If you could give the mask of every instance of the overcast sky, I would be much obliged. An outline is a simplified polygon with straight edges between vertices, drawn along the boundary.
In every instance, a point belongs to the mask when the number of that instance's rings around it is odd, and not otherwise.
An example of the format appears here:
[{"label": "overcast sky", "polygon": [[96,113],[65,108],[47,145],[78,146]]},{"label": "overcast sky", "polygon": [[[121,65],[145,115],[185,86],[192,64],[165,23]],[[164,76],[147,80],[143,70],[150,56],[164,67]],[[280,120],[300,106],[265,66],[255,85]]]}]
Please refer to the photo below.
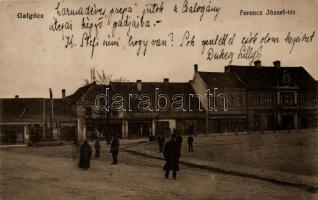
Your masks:
[{"label": "overcast sky", "polygon": [[[137,38],[161,38],[167,40],[168,47],[156,48],[148,47],[146,56],[136,56],[137,49],[127,47],[126,29],[118,30],[116,38],[120,37],[121,47],[117,48],[106,48],[101,47],[95,48],[94,56],[91,60],[91,48],[79,48],[80,38],[83,32],[80,27],[81,17],[74,18],[60,17],[59,20],[72,20],[73,26],[73,32],[77,46],[72,49],[64,47],[61,33],[49,31],[49,26],[56,14],[55,8],[58,1],[12,1],[0,3],[0,98],[10,98],[17,94],[21,97],[49,97],[49,88],[53,89],[54,97],[61,97],[61,88],[65,88],[68,96],[85,83],[83,79],[90,79],[90,68],[94,67],[99,71],[104,70],[115,77],[124,77],[131,81],[138,79],[145,81],[160,81],[164,78],[179,82],[191,80],[193,76],[193,64],[198,63],[199,70],[220,72],[224,71],[224,66],[228,64],[229,60],[206,60],[206,54],[201,55],[201,40],[205,38],[212,38],[217,33],[237,34],[235,44],[225,49],[238,53],[241,45],[239,39],[244,35],[258,32],[261,36],[268,32],[282,38],[290,32],[294,35],[310,34],[314,31],[318,32],[318,0],[299,1],[295,0],[269,0],[259,1],[251,0],[235,1],[231,0],[211,1],[210,6],[221,6],[221,11],[214,22],[212,13],[207,13],[200,22],[200,14],[176,14],[172,10],[175,3],[181,8],[184,0],[165,2],[163,14],[148,17],[153,21],[158,20],[162,21],[154,27],[140,30],[132,29],[130,34]],[[289,54],[290,47],[281,40],[279,44],[263,46],[261,59],[264,66],[271,66],[274,60],[281,60],[282,66],[303,66],[317,81],[318,77],[318,43],[317,32],[311,43],[296,44],[293,52]],[[265,13],[267,9],[292,9],[296,11],[296,15],[284,16],[261,16],[240,16],[240,10],[261,10]],[[94,1],[98,7],[104,7],[108,9],[112,7],[131,6],[136,9],[134,2],[141,8],[145,3],[157,2],[152,1]],[[195,47],[180,47],[183,35],[186,30],[195,35]],[[43,13],[45,18],[29,20],[17,18],[18,12]],[[61,5],[72,7],[87,6],[89,3],[76,3],[65,0]],[[250,61],[233,59],[233,65],[248,65]],[[104,31],[100,31],[100,35],[109,33],[109,27],[104,26]],[[203,5],[208,5],[210,1],[198,1]],[[173,32],[173,42],[168,34]],[[195,1],[189,0],[189,4],[193,5]],[[222,48],[214,47],[219,50]]]}]

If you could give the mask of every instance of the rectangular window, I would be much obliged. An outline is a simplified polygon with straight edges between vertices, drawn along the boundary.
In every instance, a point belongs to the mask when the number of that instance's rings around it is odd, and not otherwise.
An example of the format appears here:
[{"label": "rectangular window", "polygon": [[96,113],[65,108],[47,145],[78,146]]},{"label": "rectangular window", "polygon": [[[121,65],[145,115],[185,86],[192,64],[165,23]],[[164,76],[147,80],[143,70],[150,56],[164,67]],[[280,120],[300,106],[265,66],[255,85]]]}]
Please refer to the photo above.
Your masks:
[{"label": "rectangular window", "polygon": [[268,105],[271,105],[273,100],[272,94],[271,96],[270,94],[267,98],[267,101]]},{"label": "rectangular window", "polygon": [[315,101],[313,101],[316,106],[318,103],[318,95],[315,95],[314,100]]},{"label": "rectangular window", "polygon": [[300,98],[300,104],[305,105],[306,103],[306,96],[305,95],[301,95]]},{"label": "rectangular window", "polygon": [[286,106],[290,106],[294,104],[295,104],[294,99],[294,93],[292,92],[282,92],[281,95],[281,100],[282,104]]},{"label": "rectangular window", "polygon": [[256,95],[255,98],[255,105],[260,105],[261,103],[261,99],[260,95]]}]

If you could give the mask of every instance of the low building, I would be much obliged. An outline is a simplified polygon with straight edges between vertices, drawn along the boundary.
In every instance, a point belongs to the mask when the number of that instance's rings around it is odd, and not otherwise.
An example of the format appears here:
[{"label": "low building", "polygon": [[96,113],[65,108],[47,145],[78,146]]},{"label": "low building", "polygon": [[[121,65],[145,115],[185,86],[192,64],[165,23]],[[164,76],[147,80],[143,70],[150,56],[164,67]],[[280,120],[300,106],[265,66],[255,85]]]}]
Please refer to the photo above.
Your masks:
[{"label": "low building", "polygon": [[31,141],[37,141],[45,139],[49,140],[56,139],[73,139],[76,132],[76,119],[69,108],[68,100],[64,99],[31,98],[14,98],[10,99],[0,99],[0,132],[1,144],[6,144],[27,143]]},{"label": "low building", "polygon": [[[79,89],[75,94],[67,98],[72,99],[80,93],[82,93],[74,105],[79,124],[78,126],[79,138],[82,139],[98,136],[107,137],[107,134],[116,134],[120,137],[125,138],[130,138],[154,136],[164,134],[169,134],[175,131],[184,134],[188,133],[192,127],[198,132],[205,132],[205,116],[204,112],[199,110],[200,101],[192,96],[194,92],[189,82],[185,83],[172,83],[167,78],[162,82],[142,82],[140,79],[135,82],[122,82],[124,83],[115,82],[108,85],[98,85],[94,83]],[[98,109],[98,99],[102,99],[99,103],[103,104],[104,97],[108,99],[109,104],[112,108],[107,110],[105,109]],[[103,98],[97,98],[101,95],[105,95]],[[174,98],[179,98],[179,102]]]}]

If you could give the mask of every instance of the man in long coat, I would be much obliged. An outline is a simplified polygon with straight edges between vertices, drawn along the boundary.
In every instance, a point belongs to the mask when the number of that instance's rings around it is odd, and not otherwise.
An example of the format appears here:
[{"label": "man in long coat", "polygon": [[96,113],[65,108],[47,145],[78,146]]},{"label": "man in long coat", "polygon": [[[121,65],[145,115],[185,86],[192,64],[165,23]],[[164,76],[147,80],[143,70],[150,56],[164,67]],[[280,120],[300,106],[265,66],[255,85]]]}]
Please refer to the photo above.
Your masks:
[{"label": "man in long coat", "polygon": [[170,141],[169,141],[165,144],[163,154],[164,152],[164,157],[166,161],[164,166],[163,169],[165,172],[165,178],[168,178],[170,170],[174,171],[173,172],[173,178],[176,179],[177,170],[178,172],[179,170],[179,165],[178,160],[180,156],[180,152],[178,148],[178,146],[175,139],[176,139],[176,135],[172,133],[171,137]]},{"label": "man in long coat", "polygon": [[194,131],[194,126],[192,125],[190,126],[189,135],[187,139],[188,145],[188,150],[189,152],[193,152],[193,143],[194,139],[192,135],[193,135]]},{"label": "man in long coat", "polygon": [[111,152],[113,160],[112,164],[117,164],[118,162],[119,144],[120,146],[119,141],[117,135],[113,135],[111,142],[110,152]]},{"label": "man in long coat", "polygon": [[97,140],[95,142],[95,159],[99,159],[100,157],[100,150],[101,148],[99,138],[97,138]]},{"label": "man in long coat", "polygon": [[189,152],[193,152],[193,142],[194,140],[192,135],[190,134],[188,137],[187,142],[188,140],[188,150]]},{"label": "man in long coat", "polygon": [[85,141],[80,148],[80,156],[79,167],[85,170],[88,170],[90,167],[90,161],[92,153],[92,151],[91,146],[87,143],[89,142]]},{"label": "man in long coat", "polygon": [[181,152],[183,139],[180,133],[178,134],[176,134],[176,142],[179,152],[180,156],[181,154]]},{"label": "man in long coat", "polygon": [[160,153],[164,152],[163,151],[163,147],[165,142],[165,138],[164,135],[162,135],[158,137],[159,152]]}]

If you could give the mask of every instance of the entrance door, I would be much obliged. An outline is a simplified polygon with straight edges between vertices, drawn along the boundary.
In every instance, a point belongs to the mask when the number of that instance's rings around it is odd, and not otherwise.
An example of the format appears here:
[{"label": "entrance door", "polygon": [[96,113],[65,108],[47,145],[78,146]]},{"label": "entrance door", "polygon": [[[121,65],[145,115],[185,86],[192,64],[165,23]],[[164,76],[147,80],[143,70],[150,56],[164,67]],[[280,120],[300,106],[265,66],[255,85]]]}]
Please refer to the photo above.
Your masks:
[{"label": "entrance door", "polygon": [[159,121],[158,123],[157,121],[156,131],[157,129],[156,134],[157,135],[168,135],[170,134],[169,123],[168,121]]},{"label": "entrance door", "polygon": [[292,115],[282,115],[282,129],[285,130],[291,130],[295,129],[294,124],[294,116]]}]

